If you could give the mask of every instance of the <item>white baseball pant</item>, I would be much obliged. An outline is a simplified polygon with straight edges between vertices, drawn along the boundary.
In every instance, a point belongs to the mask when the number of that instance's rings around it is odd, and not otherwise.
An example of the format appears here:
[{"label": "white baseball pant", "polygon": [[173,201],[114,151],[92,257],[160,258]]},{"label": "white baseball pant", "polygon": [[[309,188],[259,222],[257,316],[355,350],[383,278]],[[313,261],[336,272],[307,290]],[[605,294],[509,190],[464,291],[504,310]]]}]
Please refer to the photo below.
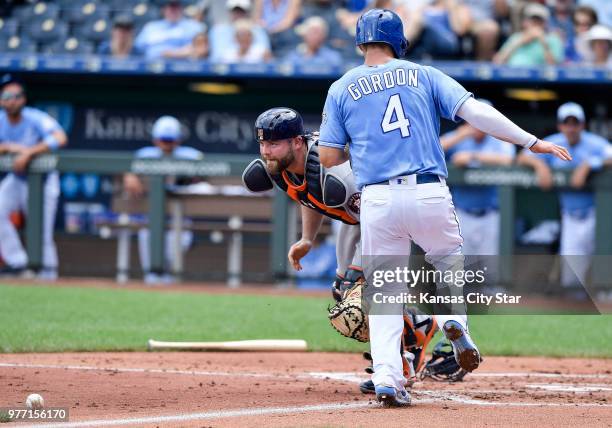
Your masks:
[{"label": "white baseball pant", "polygon": [[[17,268],[25,267],[28,263],[27,254],[21,242],[17,231],[10,220],[10,212],[21,211],[27,214],[28,187],[27,181],[12,174],[8,174],[0,183],[0,252],[4,260],[9,266]],[[57,271],[58,261],[57,250],[53,238],[53,232],[60,190],[59,183],[59,177],[57,173],[49,173],[44,183],[43,218],[43,268],[52,271]]]},{"label": "white baseball pant", "polygon": [[[425,251],[427,261],[433,264],[436,269],[447,270],[449,258],[455,260],[461,255],[462,239],[450,192],[444,180],[439,183],[416,184],[416,175],[401,177],[404,184],[396,184],[395,178],[387,185],[369,185],[362,192],[361,213],[362,250],[364,256],[391,255],[409,255],[412,240]],[[369,315],[371,349],[374,372],[372,379],[375,385],[387,385],[401,391],[406,383],[403,373],[403,367],[399,351],[404,323],[402,314],[395,315]],[[457,320],[467,331],[467,315],[435,315],[440,330],[448,320]]]},{"label": "white baseball pant", "polygon": [[563,256],[561,274],[561,284],[565,287],[570,287],[585,283],[587,274],[590,264],[589,256],[594,253],[596,218],[595,209],[591,208],[583,218],[578,218],[566,212],[562,212],[561,219],[560,255]]}]

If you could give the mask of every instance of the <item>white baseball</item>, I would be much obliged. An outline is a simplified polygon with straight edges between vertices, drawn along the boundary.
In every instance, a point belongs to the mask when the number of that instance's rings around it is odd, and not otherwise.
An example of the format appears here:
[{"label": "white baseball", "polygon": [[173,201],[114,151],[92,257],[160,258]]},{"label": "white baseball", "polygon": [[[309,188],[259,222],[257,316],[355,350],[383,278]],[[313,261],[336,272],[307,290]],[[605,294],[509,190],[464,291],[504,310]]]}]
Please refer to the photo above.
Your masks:
[{"label": "white baseball", "polygon": [[28,408],[31,409],[42,409],[44,406],[44,400],[42,396],[38,394],[30,394],[27,398],[25,403]]}]

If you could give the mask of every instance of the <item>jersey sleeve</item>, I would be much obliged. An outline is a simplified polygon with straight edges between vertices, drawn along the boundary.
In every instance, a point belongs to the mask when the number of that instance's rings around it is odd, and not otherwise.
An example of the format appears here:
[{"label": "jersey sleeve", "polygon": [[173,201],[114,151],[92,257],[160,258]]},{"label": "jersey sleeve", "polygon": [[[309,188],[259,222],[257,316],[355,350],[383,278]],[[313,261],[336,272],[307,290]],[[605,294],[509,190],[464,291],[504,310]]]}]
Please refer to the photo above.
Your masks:
[{"label": "jersey sleeve", "polygon": [[592,135],[591,138],[593,142],[594,149],[587,160],[592,170],[599,170],[603,168],[604,161],[610,156],[610,144],[607,140],[602,137],[596,135]]},{"label": "jersey sleeve", "polygon": [[348,136],[339,110],[339,106],[333,93],[330,87],[325,104],[322,116],[322,121],[320,129],[319,145],[337,148],[344,148],[348,140]]},{"label": "jersey sleeve", "polygon": [[455,80],[438,70],[432,67],[426,67],[429,73],[433,99],[437,110],[442,118],[454,121],[457,121],[457,112],[463,103],[474,94],[470,93],[460,84]]},{"label": "jersey sleeve", "polygon": [[56,119],[55,119],[47,113],[40,110],[34,110],[34,120],[33,122],[35,126],[40,138],[43,139],[54,132],[62,129]]}]

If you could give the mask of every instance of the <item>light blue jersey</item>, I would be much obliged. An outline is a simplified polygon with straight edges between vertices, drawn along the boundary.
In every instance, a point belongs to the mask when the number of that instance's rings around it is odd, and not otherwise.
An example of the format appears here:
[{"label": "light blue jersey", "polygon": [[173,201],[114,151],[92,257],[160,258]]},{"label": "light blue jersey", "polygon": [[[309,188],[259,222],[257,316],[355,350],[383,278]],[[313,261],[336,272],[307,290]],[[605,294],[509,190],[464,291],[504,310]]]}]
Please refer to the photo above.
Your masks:
[{"label": "light blue jersey", "polygon": [[[204,154],[197,149],[190,147],[177,146],[173,151],[171,157],[175,159],[186,160],[199,160],[203,159]],[[135,157],[143,159],[158,159],[164,157],[163,151],[159,147],[153,146],[149,146],[140,149],[135,152]]]},{"label": "light blue jersey", "polygon": [[[463,210],[468,212],[476,210],[481,211],[494,209],[498,209],[498,192],[496,186],[452,186],[451,189],[455,206]],[[483,140],[479,142],[470,137],[465,139],[447,151],[447,159],[450,161],[453,155],[460,152],[481,153],[493,153],[506,155],[514,158],[515,154],[515,147],[511,144],[497,139],[487,134]],[[467,166],[476,168],[481,166],[479,162],[474,162]]]},{"label": "light blue jersey", "polygon": [[[592,170],[596,171],[601,169],[604,161],[608,155],[610,144],[606,139],[602,137],[587,131],[582,131],[579,142],[573,146],[569,144],[566,137],[561,133],[557,133],[544,138],[546,140],[566,148],[572,157],[572,161],[563,161],[551,155],[544,155],[527,152],[532,156],[538,156],[548,164],[552,169],[574,169],[584,162],[588,162]],[[564,191],[559,193],[560,204],[563,211],[571,212],[581,211],[592,208],[595,204],[593,192],[589,191]]]},{"label": "light blue jersey", "polygon": [[16,124],[11,124],[5,111],[0,111],[0,143],[15,143],[30,147],[42,142],[54,132],[62,129],[56,120],[47,113],[35,108],[29,107],[23,107],[21,114],[22,117],[20,122]]},{"label": "light blue jersey", "polygon": [[323,146],[342,148],[349,142],[352,165],[357,185],[360,189],[365,185],[384,181],[400,175],[432,173],[446,178],[447,172],[444,153],[439,141],[440,117],[455,121],[458,108],[472,95],[453,79],[434,68],[402,60],[395,59],[378,66],[362,65],[351,70],[330,86],[324,109],[319,144]]}]

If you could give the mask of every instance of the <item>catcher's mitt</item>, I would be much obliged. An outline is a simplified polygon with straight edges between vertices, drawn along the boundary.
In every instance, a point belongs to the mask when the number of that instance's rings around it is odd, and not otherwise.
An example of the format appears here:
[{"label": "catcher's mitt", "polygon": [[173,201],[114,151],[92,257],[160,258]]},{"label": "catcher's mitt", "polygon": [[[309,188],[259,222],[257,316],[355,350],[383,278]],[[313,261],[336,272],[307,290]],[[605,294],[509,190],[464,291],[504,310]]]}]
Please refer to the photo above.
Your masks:
[{"label": "catcher's mitt", "polygon": [[361,281],[354,284],[355,285],[345,291],[340,302],[330,308],[328,316],[331,324],[339,333],[347,337],[363,342],[369,342],[369,331],[367,314],[362,307],[362,289],[365,285],[365,281]]}]

